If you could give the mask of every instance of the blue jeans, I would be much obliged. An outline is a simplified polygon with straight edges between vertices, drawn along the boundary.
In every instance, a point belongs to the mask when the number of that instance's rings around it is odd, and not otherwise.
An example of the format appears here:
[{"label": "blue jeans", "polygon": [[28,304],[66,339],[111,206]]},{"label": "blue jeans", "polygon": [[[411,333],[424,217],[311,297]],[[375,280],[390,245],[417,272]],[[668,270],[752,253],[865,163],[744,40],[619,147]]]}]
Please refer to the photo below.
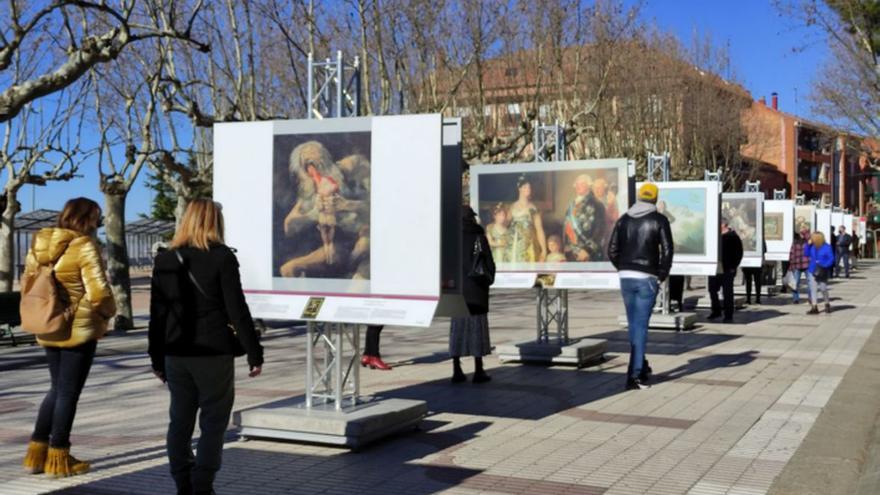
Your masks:
[{"label": "blue jeans", "polygon": [[806,274],[804,270],[793,269],[795,270],[791,270],[795,282],[795,286],[792,293],[793,301],[798,303],[800,298],[799,290],[801,279],[802,274]]},{"label": "blue jeans", "polygon": [[654,278],[639,279],[635,278],[621,278],[621,291],[626,311],[631,349],[628,371],[628,379],[637,379],[642,371],[645,358],[645,349],[647,341],[648,326],[658,291],[658,280]]}]

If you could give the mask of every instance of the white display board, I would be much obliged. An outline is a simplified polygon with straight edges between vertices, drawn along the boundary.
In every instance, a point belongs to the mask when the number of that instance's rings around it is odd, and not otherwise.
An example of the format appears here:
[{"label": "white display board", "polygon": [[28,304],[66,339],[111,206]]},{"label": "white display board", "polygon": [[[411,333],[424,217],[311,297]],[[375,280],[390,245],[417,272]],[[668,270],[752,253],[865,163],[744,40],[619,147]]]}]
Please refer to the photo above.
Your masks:
[{"label": "white display board", "polygon": [[742,241],[744,254],[740,267],[762,267],[764,259],[763,225],[763,212],[764,194],[759,192],[754,193],[748,192],[728,192],[722,194],[721,204],[721,215],[728,220],[730,227],[736,231]]},{"label": "white display board", "polygon": [[845,224],[844,213],[840,211],[832,211],[831,218],[831,229],[833,234],[837,235],[840,226]]},{"label": "white display board", "polygon": [[[719,261],[719,234],[721,183],[717,181],[684,181],[680,182],[656,182],[659,192],[657,205],[659,211],[669,219],[672,230],[675,249],[671,274],[676,275],[709,276],[717,274]],[[643,183],[638,183],[635,187],[640,188]]]},{"label": "white display board", "polygon": [[843,222],[841,223],[845,228],[847,233],[851,235],[856,231],[853,229],[854,217],[852,214],[844,214]]},{"label": "white display board", "polygon": [[787,261],[794,237],[794,215],[795,209],[793,200],[764,200],[764,239],[767,249],[765,256],[766,260],[779,261]]},{"label": "white display board", "polygon": [[815,231],[823,233],[826,238],[826,242],[830,243],[831,235],[832,217],[832,213],[830,209],[819,208],[815,210],[816,218]]},{"label": "white display board", "polygon": [[608,159],[471,166],[470,171],[470,204],[478,213],[489,239],[497,269],[494,288],[532,288],[540,275],[543,286],[572,289],[605,289],[619,287],[619,277],[607,257],[608,238],[616,221],[629,205],[630,178],[626,159]]},{"label": "white display board", "polygon": [[867,217],[859,217],[858,222],[858,229],[859,227],[858,234],[860,239],[860,243],[863,247],[867,241]]},{"label": "white display board", "polygon": [[438,114],[424,115],[230,123],[214,125],[214,198],[223,204],[227,244],[237,249],[245,293],[254,317],[270,319],[430,326],[440,295],[442,117]]}]

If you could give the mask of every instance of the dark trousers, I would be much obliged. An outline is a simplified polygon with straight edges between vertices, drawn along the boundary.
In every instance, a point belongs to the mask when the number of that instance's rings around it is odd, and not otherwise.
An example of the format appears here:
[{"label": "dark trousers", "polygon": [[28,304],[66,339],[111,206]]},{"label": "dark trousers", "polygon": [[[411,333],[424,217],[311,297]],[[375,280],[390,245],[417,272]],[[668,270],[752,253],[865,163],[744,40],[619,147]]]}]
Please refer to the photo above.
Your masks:
[{"label": "dark trousers", "polygon": [[[785,277],[789,270],[790,262],[786,261],[782,261],[782,269],[781,278],[783,281]],[[782,283],[781,293],[786,293],[788,292],[788,288],[786,284]]]},{"label": "dark trousers", "polygon": [[751,304],[752,287],[753,281],[755,286],[756,301],[759,305],[761,301],[762,281],[763,276],[762,272],[762,268],[757,268],[752,267],[748,268],[742,268],[743,273],[746,285],[746,289],[747,303]]},{"label": "dark trousers", "polygon": [[673,302],[677,303],[677,311],[684,311],[683,300],[685,281],[685,276],[673,275],[668,277],[668,288],[670,295],[670,307]]},{"label": "dark trousers", "polygon": [[50,443],[51,447],[66,448],[70,446],[70,435],[76,412],[78,400],[87,378],[95,355],[97,342],[93,341],[75,347],[67,348],[49,347],[45,348],[51,380],[51,386],[40,407],[31,440]]},{"label": "dark trousers", "polygon": [[734,311],[734,302],[733,285],[735,276],[735,272],[729,272],[709,277],[708,281],[712,310],[712,314],[717,315],[722,313],[722,307],[718,295],[718,291],[722,289],[723,295],[723,310],[724,318],[728,320],[732,319]]},{"label": "dark trousers", "polygon": [[[234,400],[234,360],[232,355],[217,356],[166,356],[165,362],[167,383],[171,397],[169,414],[170,420],[167,436],[167,448],[171,474],[177,484],[179,492],[185,493],[191,490],[198,492],[211,490],[216,473],[221,466],[223,444]],[[199,425],[201,433],[195,457],[192,450],[192,439],[196,418],[199,411]]]},{"label": "dark trousers", "polygon": [[380,334],[384,326],[382,325],[369,325],[367,329],[365,342],[364,355],[369,356],[380,357],[379,347],[380,339]]}]

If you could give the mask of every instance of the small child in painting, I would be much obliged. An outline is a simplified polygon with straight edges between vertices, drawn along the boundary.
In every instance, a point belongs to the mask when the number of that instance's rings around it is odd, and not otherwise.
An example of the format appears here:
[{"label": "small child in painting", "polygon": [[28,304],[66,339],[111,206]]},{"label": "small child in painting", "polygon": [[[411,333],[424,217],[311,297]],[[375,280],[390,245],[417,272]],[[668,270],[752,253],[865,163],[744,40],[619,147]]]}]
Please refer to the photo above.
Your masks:
[{"label": "small child in painting", "polygon": [[498,203],[492,208],[493,221],[486,228],[487,239],[495,262],[509,262],[510,258],[509,254],[510,238],[511,233],[508,228],[510,219],[507,208],[503,203]]},{"label": "small child in painting", "polygon": [[566,262],[567,260],[565,254],[563,253],[561,239],[559,235],[551,235],[547,240],[547,242],[549,253],[546,258],[546,262]]}]

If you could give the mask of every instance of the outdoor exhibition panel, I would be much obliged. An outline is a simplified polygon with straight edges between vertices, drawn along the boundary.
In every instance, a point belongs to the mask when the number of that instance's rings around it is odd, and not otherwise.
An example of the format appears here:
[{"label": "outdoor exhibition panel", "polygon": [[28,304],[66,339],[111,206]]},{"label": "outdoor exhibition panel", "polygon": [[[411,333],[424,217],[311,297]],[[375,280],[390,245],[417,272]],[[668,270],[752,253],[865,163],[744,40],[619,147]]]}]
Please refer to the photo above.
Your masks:
[{"label": "outdoor exhibition panel", "polygon": [[616,272],[607,257],[608,238],[616,221],[629,205],[630,178],[626,159],[567,161],[472,166],[470,170],[470,195],[472,208],[477,211],[486,230],[498,271],[494,288],[532,288],[540,274],[542,286],[559,289],[618,288],[619,282]]},{"label": "outdoor exhibition panel", "polygon": [[816,216],[815,231],[823,233],[826,238],[826,242],[830,243],[832,223],[832,213],[830,209],[820,208],[815,210]]},{"label": "outdoor exhibition panel", "polygon": [[766,259],[776,261],[788,261],[795,228],[795,208],[793,200],[766,200],[764,204],[764,239],[767,248]]},{"label": "outdoor exhibition panel", "polygon": [[[673,237],[674,253],[671,274],[676,275],[707,276],[716,274],[719,257],[719,232],[721,183],[717,181],[684,181],[682,182],[655,182],[659,190],[657,208],[670,222]],[[641,182],[636,186],[641,188]]]},{"label": "outdoor exhibition panel", "polygon": [[841,225],[845,227],[847,233],[851,235],[856,232],[853,228],[853,222],[854,216],[851,214],[845,214]]},{"label": "outdoor exhibition panel", "polygon": [[858,222],[858,233],[861,245],[866,245],[867,241],[867,217],[859,217]]},{"label": "outdoor exhibition panel", "polygon": [[813,205],[796,205],[794,208],[794,217],[795,215],[794,227],[798,233],[802,232],[804,230],[813,233],[816,229],[816,207]]},{"label": "outdoor exhibition panel", "polygon": [[840,226],[845,225],[844,220],[844,213],[841,211],[832,211],[831,216],[831,229],[833,235],[837,235]]},{"label": "outdoor exhibition panel", "polygon": [[763,210],[764,194],[759,192],[731,192],[722,194],[721,216],[727,219],[731,228],[736,231],[742,241],[744,255],[740,267],[761,267],[764,259],[763,226]]},{"label": "outdoor exhibition panel", "polygon": [[238,251],[242,282],[252,313],[257,318],[345,323],[426,326],[431,323],[441,292],[441,163],[443,140],[443,118],[439,114],[316,120],[297,120],[216,124],[214,131],[214,198],[223,204],[227,223],[226,241]]}]

